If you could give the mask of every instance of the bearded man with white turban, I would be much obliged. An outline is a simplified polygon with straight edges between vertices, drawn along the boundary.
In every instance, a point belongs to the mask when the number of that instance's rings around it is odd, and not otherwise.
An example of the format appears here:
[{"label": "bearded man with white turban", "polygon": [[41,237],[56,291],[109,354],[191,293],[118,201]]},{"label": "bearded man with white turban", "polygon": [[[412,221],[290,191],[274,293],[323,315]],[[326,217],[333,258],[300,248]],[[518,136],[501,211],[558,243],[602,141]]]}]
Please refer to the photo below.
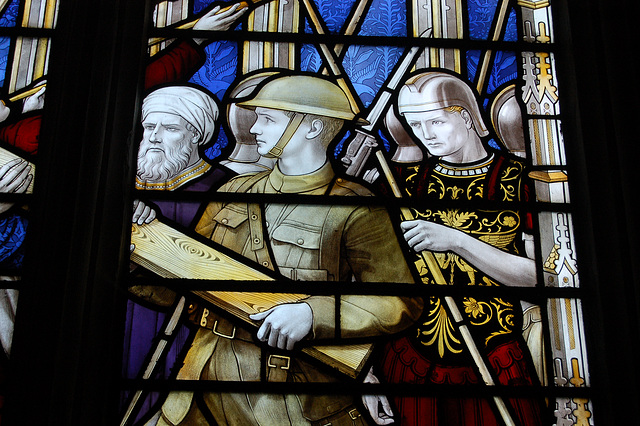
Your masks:
[{"label": "bearded man with white turban", "polygon": [[[208,191],[228,177],[226,171],[220,168],[215,168],[203,159],[201,148],[212,140],[216,132],[216,123],[219,113],[219,109],[213,97],[202,90],[191,86],[170,86],[158,89],[150,93],[143,101],[142,112],[143,137],[138,150],[136,189],[155,190]],[[157,201],[155,203],[164,217],[184,226],[189,226],[199,207],[198,203],[191,202]],[[149,222],[155,218],[155,212],[145,203],[135,200],[133,222]]]},{"label": "bearded man with white turban", "polygon": [[171,86],[155,90],[144,99],[142,107],[142,124],[144,131],[138,154],[138,163],[136,189],[155,189],[174,190],[195,177],[204,174],[210,167],[201,157],[198,151],[198,147],[209,142],[213,135],[219,111],[213,98],[201,90],[186,86]]}]

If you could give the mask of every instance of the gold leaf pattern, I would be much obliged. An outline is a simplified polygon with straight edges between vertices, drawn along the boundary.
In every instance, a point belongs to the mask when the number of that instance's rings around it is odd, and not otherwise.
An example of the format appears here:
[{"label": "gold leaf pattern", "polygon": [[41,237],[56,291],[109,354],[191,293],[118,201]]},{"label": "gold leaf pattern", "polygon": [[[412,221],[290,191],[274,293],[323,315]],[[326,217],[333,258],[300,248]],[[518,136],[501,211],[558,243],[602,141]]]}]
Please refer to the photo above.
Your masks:
[{"label": "gold leaf pattern", "polygon": [[[435,202],[429,208],[413,209],[414,217],[448,226],[464,232],[493,246],[512,253],[517,253],[520,242],[516,237],[522,225],[522,220],[519,210],[486,210],[459,208],[439,208]],[[464,297],[461,301],[460,307],[474,333],[478,333],[487,345],[495,337],[517,332],[516,312],[512,303],[501,298]],[[426,198],[433,201],[442,200],[477,200],[484,199],[487,182],[487,172],[490,168],[490,163],[486,163],[482,172],[477,169],[457,174],[450,165],[445,172],[434,170],[428,177]],[[419,327],[416,339],[423,345],[437,351],[440,357],[463,352],[459,333],[449,317],[441,299],[432,297]],[[449,286],[496,286],[501,285],[481,272],[453,252],[433,253]],[[501,172],[495,195],[491,197],[497,201],[520,201],[524,171],[524,164],[514,160],[508,160]],[[434,282],[428,269],[421,260],[416,260],[415,264],[423,282],[430,284]],[[417,175],[413,169],[408,172],[413,180]]]},{"label": "gold leaf pattern", "polygon": [[[461,341],[454,334],[455,329],[444,308],[441,299],[432,297],[431,302],[433,308],[429,310],[428,318],[432,318],[428,321],[423,323],[418,329],[418,339],[424,346],[430,346],[437,342],[437,348],[440,358],[444,356],[446,350],[453,353],[462,353]],[[424,341],[422,336],[431,336],[430,340]]]}]

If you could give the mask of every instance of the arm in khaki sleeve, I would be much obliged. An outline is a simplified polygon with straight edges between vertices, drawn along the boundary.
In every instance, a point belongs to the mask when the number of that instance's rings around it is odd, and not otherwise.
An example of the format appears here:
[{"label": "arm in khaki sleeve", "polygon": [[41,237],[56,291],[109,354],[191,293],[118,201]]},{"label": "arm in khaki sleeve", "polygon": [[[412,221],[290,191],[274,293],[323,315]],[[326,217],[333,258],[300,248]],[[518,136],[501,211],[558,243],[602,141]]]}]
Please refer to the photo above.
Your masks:
[{"label": "arm in khaki sleeve", "polygon": [[[414,283],[413,279],[386,210],[373,207],[360,207],[353,211],[347,222],[343,236],[343,247],[345,259],[340,260],[349,265],[358,282],[394,282],[408,284]],[[341,336],[345,338],[374,336],[399,332],[413,324],[421,314],[423,307],[422,298],[398,297],[394,296],[344,295],[341,300]],[[313,296],[305,301],[311,306],[314,320],[312,338],[333,338],[335,334],[335,302],[332,296]]]},{"label": "arm in khaki sleeve", "polygon": [[219,202],[210,202],[207,206],[202,216],[199,220],[194,230],[199,234],[204,236],[208,238],[211,238],[215,228],[216,223],[213,219],[223,207],[223,204]]}]

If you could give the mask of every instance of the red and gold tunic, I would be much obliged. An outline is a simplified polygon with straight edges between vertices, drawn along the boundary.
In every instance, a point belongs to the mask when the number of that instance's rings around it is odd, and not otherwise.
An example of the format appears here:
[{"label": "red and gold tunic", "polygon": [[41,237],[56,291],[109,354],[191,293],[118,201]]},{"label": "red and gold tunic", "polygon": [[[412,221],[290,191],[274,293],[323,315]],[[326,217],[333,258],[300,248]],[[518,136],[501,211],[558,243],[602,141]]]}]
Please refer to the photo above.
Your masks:
[{"label": "red and gold tunic", "polygon": [[[443,161],[405,168],[402,178],[405,189],[410,197],[419,199],[420,205],[412,210],[415,218],[437,223],[462,231],[484,242],[513,254],[525,256],[522,232],[530,233],[530,217],[522,211],[523,202],[528,201],[529,191],[524,164],[519,161],[494,154],[473,164],[449,164]],[[502,297],[463,296],[456,301],[461,312],[470,326],[479,348],[493,349],[500,344],[513,339],[513,335],[521,331],[521,308],[518,300],[512,300]],[[464,352],[464,342],[445,311],[443,300],[433,295],[426,308],[413,338],[416,348],[430,359],[439,359],[447,365],[460,365],[468,362]],[[448,284],[454,286],[498,286],[510,283],[498,283],[455,253],[433,253]],[[421,257],[416,256],[415,265],[424,283],[434,284],[432,276]]]},{"label": "red and gold tunic", "polygon": [[[532,225],[531,215],[525,211],[530,197],[527,171],[522,161],[495,152],[481,161],[470,164],[451,164],[433,159],[416,166],[399,168],[399,183],[409,197],[416,201],[412,208],[415,218],[442,224],[454,228],[510,253],[525,256],[523,233],[531,233]],[[387,344],[378,368],[388,383],[462,385],[482,383],[464,342],[456,327],[447,313],[445,303],[440,297],[432,296],[425,304],[423,314],[411,333]],[[519,300],[476,292],[472,294],[456,291],[454,299],[488,365],[501,385],[533,385],[538,381],[521,333],[522,311]],[[396,424],[438,426],[456,424],[491,426],[501,424],[488,398],[476,398],[397,396],[393,399],[397,409]],[[454,287],[499,286],[510,284],[497,282],[455,253],[433,253],[446,282]],[[542,424],[541,402],[533,399],[509,398],[505,402],[510,405],[519,424],[530,426]],[[414,263],[423,282],[428,285],[437,285],[420,255],[415,254]]]}]

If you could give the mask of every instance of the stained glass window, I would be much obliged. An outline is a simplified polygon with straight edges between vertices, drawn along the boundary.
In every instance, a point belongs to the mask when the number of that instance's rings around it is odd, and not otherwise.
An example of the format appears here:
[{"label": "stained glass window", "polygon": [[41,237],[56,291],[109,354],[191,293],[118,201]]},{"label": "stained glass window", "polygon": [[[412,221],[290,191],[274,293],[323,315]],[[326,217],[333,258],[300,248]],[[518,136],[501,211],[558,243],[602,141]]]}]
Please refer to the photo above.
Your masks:
[{"label": "stained glass window", "polygon": [[153,3],[140,123],[131,244],[131,268],[123,360],[122,424],[198,422],[288,424],[361,423],[452,424],[463,419],[475,424],[595,424],[592,403],[580,389],[590,387],[580,286],[561,111],[562,89],[557,77],[552,2],[544,1],[278,1],[213,4],[178,0]]},{"label": "stained glass window", "polygon": [[65,0],[0,0],[0,265],[1,421],[5,424],[517,424],[569,425],[634,424],[637,340],[637,236],[633,205],[635,88],[629,55],[637,6],[628,3],[482,0],[258,0],[245,2],[198,0],[133,2]]}]

